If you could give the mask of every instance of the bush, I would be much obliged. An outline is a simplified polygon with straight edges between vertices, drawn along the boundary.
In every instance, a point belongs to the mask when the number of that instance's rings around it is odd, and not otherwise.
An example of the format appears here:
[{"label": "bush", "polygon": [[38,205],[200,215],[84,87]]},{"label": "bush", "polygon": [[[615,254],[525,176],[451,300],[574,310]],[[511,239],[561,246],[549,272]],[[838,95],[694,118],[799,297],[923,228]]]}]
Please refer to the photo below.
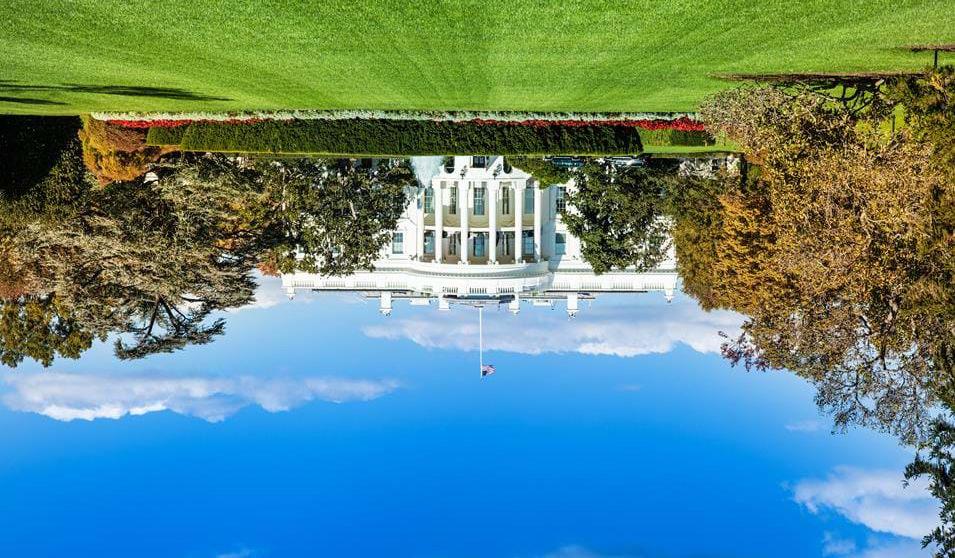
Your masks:
[{"label": "bush", "polygon": [[649,146],[711,146],[716,145],[716,139],[711,135],[704,131],[660,130],[641,130],[640,133],[642,144]]},{"label": "bush", "polygon": [[196,124],[190,125],[182,138],[181,147],[187,151],[348,154],[363,155],[443,155],[479,153],[512,154],[632,154],[642,151],[639,131],[632,127],[616,126],[528,126],[431,121],[350,119],[338,120],[267,121],[244,125]]},{"label": "bush", "polygon": [[134,180],[146,173],[152,164],[156,162],[165,152],[161,147],[151,147],[146,145],[146,132],[140,129],[122,127],[91,118],[84,118],[83,127],[78,134],[82,143],[84,163],[102,186],[113,182]]},{"label": "bush", "polygon": [[146,144],[150,146],[176,146],[180,145],[188,127],[187,125],[171,127],[150,127],[146,139]]}]

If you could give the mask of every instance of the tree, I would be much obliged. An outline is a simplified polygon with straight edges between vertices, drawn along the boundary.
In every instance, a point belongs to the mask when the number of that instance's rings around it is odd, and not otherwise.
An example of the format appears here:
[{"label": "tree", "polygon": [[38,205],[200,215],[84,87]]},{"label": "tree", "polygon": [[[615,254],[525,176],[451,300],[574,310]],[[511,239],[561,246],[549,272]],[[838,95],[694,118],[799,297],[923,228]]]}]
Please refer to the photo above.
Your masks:
[{"label": "tree", "polygon": [[122,127],[89,117],[85,117],[79,135],[82,145],[84,162],[89,170],[96,178],[101,186],[120,181],[132,181],[144,175],[161,156],[173,150],[173,148],[146,145],[146,130]]},{"label": "tree", "polygon": [[506,158],[508,164],[530,174],[538,180],[542,188],[556,184],[565,184],[572,178],[573,174],[571,171],[558,167],[551,162],[541,157],[519,156],[510,156]]},{"label": "tree", "polygon": [[206,343],[224,330],[221,318],[205,326],[204,321],[216,311],[243,305],[252,300],[255,284],[251,273],[257,257],[257,234],[242,219],[242,206],[254,206],[257,198],[255,177],[221,157],[202,157],[176,168],[160,169],[163,176],[152,184],[115,183],[91,193],[88,205],[68,222],[31,224],[17,236],[21,247],[31,247],[40,275],[45,278],[59,303],[81,327],[100,337],[113,333],[122,335],[116,342],[116,353],[122,358],[136,358],[157,352],[170,352],[189,344]]},{"label": "tree", "polygon": [[567,208],[561,215],[570,232],[581,240],[583,256],[597,274],[632,267],[642,271],[654,268],[665,259],[669,248],[668,234],[669,224],[662,214],[662,201],[665,184],[662,178],[641,168],[629,168],[623,169],[590,162],[578,171],[574,187],[567,192]]},{"label": "tree", "polygon": [[952,450],[955,445],[955,426],[945,419],[940,417],[933,421],[928,441],[921,448],[928,451],[928,457],[923,457],[920,453],[905,469],[906,481],[928,476],[930,493],[940,502],[940,525],[922,539],[923,548],[935,543],[935,558],[955,558],[955,455]]},{"label": "tree", "polygon": [[75,319],[65,314],[55,297],[51,295],[45,296],[22,296],[15,299],[7,299],[0,301],[0,362],[9,367],[17,367],[25,357],[32,358],[46,367],[50,365],[56,356],[75,359],[92,345],[92,336],[81,328]]},{"label": "tree", "polygon": [[952,240],[950,211],[953,183],[935,158],[939,148],[911,133],[885,134],[892,103],[876,99],[860,108],[807,89],[758,88],[720,94],[703,107],[713,129],[728,134],[761,164],[751,180],[720,193],[711,236],[716,256],[707,276],[706,305],[744,312],[748,317],[741,337],[725,344],[723,353],[733,362],[759,369],[788,369],[812,381],[817,387],[817,404],[835,415],[837,425],[862,424],[891,431],[910,443],[923,438],[939,392],[951,386],[955,319],[952,309]]},{"label": "tree", "polygon": [[266,265],[285,272],[302,271],[332,275],[348,275],[360,269],[371,269],[382,248],[388,241],[405,207],[408,191],[417,183],[408,164],[384,164],[368,169],[357,168],[349,163],[315,159],[304,161],[262,164],[257,167],[270,194],[276,214],[266,236],[272,244],[270,257],[274,263]]}]

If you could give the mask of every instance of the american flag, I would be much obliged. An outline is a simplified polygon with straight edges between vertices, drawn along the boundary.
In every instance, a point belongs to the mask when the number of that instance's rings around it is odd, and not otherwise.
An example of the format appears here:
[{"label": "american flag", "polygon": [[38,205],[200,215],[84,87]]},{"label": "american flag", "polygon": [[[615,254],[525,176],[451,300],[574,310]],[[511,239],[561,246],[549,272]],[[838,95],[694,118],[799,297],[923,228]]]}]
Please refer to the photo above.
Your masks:
[{"label": "american flag", "polygon": [[481,367],[481,378],[494,374],[496,370],[493,365],[488,364]]}]

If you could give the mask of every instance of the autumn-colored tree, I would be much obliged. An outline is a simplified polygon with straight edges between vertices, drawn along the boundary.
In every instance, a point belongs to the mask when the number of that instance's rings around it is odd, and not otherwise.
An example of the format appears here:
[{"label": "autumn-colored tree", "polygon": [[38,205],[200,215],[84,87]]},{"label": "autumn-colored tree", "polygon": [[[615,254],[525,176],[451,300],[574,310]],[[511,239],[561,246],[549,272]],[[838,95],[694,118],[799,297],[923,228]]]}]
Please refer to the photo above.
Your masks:
[{"label": "autumn-colored tree", "polygon": [[711,128],[728,135],[761,163],[754,179],[721,194],[715,248],[706,305],[743,311],[748,317],[742,336],[723,347],[728,358],[754,367],[792,370],[817,384],[817,403],[834,414],[838,425],[863,424],[890,430],[909,442],[922,439],[937,394],[953,382],[952,351],[955,329],[950,281],[954,251],[947,222],[953,187],[938,159],[939,147],[912,133],[886,134],[884,122],[892,103],[878,101],[858,110],[812,90],[774,88],[750,89],[718,95],[704,106]]},{"label": "autumn-colored tree", "polygon": [[88,169],[97,179],[100,185],[121,181],[132,181],[144,175],[163,155],[173,149],[146,145],[146,135],[144,130],[122,127],[89,117],[83,119],[84,125],[79,134],[83,149],[83,159]]}]

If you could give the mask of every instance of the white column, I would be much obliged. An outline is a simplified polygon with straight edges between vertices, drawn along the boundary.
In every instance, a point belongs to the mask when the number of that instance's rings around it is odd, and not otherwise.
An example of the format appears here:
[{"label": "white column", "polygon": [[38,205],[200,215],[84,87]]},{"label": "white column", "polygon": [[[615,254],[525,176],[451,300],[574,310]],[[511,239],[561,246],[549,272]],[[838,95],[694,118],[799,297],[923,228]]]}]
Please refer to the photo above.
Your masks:
[{"label": "white column", "polygon": [[435,197],[434,201],[435,219],[435,233],[434,237],[435,257],[435,262],[441,263],[443,260],[443,230],[444,196],[443,194],[444,190],[443,183],[439,183],[434,190]]},{"label": "white column", "polygon": [[534,186],[534,258],[536,262],[541,261],[542,257],[541,247],[542,247],[542,199],[542,190],[536,183]]},{"label": "white column", "polygon": [[523,263],[523,250],[522,237],[523,225],[522,221],[523,209],[523,199],[525,188],[524,183],[515,183],[514,190],[514,208],[515,212],[514,225],[514,245],[513,249],[514,253],[515,263]]},{"label": "white column", "polygon": [[489,253],[489,263],[497,263],[497,197],[499,186],[497,182],[490,182],[487,193],[488,197],[489,225],[489,241],[488,245]]},{"label": "white column", "polygon": [[417,218],[416,227],[416,256],[418,261],[422,261],[424,257],[425,220],[424,203],[425,190],[421,189],[418,200],[417,210],[416,214]]},{"label": "white column", "polygon": [[469,263],[469,206],[470,190],[468,182],[463,180],[458,183],[458,198],[461,233],[461,244],[460,248],[461,262],[466,264]]}]

